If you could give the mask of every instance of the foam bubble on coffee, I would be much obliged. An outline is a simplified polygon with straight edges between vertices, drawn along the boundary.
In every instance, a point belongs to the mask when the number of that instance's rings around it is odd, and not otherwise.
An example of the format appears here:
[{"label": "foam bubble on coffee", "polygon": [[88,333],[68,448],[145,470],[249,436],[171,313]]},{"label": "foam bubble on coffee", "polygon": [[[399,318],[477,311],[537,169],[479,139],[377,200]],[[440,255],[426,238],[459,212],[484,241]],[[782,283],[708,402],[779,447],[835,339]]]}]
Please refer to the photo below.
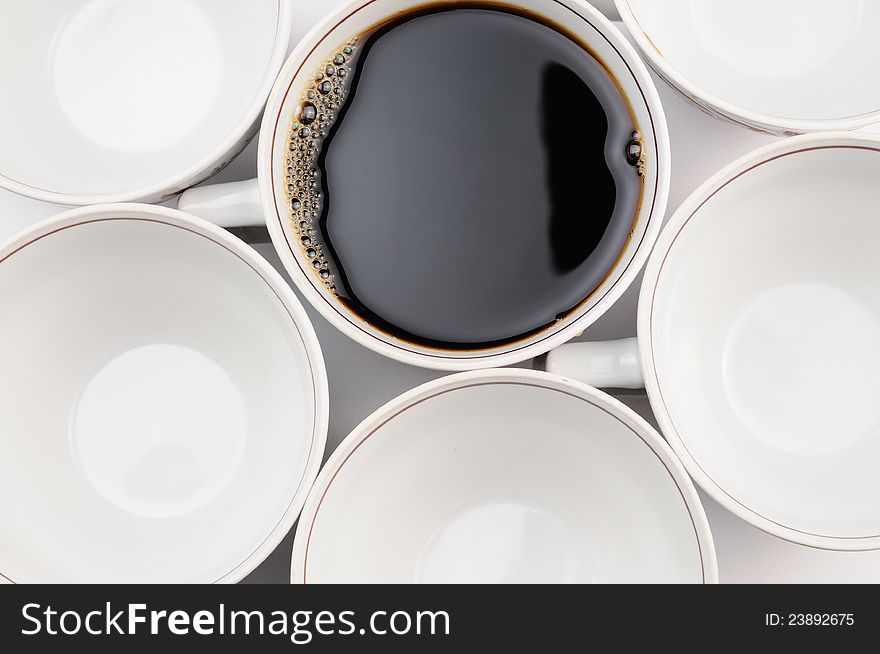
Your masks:
[{"label": "foam bubble on coffee", "polygon": [[321,214],[322,193],[319,160],[322,143],[335,123],[349,93],[349,82],[356,56],[358,38],[349,41],[320,66],[305,90],[295,111],[291,128],[288,149],[286,182],[289,216],[303,254],[329,291],[336,292],[331,263],[325,253],[319,237],[320,232],[318,224]]}]

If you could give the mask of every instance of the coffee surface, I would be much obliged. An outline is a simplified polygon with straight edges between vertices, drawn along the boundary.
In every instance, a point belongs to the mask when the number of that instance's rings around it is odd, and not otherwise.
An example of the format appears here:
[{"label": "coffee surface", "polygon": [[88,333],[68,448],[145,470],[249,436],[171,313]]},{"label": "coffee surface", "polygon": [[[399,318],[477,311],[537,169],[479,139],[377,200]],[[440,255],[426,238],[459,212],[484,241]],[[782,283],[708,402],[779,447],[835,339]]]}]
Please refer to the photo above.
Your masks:
[{"label": "coffee surface", "polygon": [[[581,45],[550,26],[515,13],[487,8],[426,9],[403,17],[355,40],[336,60],[347,65],[341,90],[322,89],[339,99],[337,114],[324,118],[322,105],[303,114],[314,129],[323,123],[322,138],[299,147],[315,148],[312,179],[316,220],[305,241],[320,258],[313,265],[341,301],[368,322],[402,340],[424,346],[458,350],[482,349],[510,343],[539,332],[577,308],[607,278],[630,238],[644,186],[639,171],[640,145],[630,108],[607,69]],[[320,71],[312,97],[322,95]],[[298,147],[296,128],[290,149]]]}]

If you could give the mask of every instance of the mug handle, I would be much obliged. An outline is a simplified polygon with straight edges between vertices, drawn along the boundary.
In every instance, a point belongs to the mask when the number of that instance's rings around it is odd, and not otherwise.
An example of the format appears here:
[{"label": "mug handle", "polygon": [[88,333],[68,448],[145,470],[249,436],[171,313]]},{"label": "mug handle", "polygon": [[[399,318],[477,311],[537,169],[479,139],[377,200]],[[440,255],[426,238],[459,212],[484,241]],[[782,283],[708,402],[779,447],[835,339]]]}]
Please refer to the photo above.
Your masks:
[{"label": "mug handle", "polygon": [[570,343],[557,348],[546,355],[544,368],[548,372],[586,383],[597,388],[644,389],[645,385],[640,358],[637,337],[613,341]]},{"label": "mug handle", "polygon": [[196,216],[225,228],[238,227],[254,227],[265,226],[265,217],[262,207],[258,179],[218,184],[188,189],[179,196],[177,209]]}]

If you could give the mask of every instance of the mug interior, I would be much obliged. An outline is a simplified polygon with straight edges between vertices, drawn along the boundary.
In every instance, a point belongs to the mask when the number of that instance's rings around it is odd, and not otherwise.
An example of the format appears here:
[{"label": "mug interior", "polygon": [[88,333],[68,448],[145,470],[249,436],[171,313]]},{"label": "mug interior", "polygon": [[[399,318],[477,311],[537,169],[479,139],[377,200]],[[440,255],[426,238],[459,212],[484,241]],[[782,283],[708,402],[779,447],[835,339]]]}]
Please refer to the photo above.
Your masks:
[{"label": "mug interior", "polygon": [[4,317],[0,324],[0,497],[0,576],[15,582],[209,582],[242,576],[246,562],[274,533],[292,509],[293,498],[308,487],[307,468],[321,457],[320,417],[317,406],[322,364],[313,360],[312,340],[269,280],[218,236],[180,219],[129,209],[70,217],[10,244],[0,254],[0,289]]},{"label": "mug interior", "polygon": [[[465,5],[509,6],[532,13],[578,37],[610,71],[630,105],[646,152],[641,205],[630,237],[617,262],[604,281],[569,314],[550,327],[531,336],[493,348],[449,351],[406,341],[380,330],[346,307],[329,289],[311,266],[294,223],[288,196],[288,148],[290,129],[299,116],[306,87],[340,49],[354,37],[362,35],[396,15],[426,5],[418,0],[357,0],[330,16],[318,31],[301,43],[287,64],[270,102],[271,121],[264,123],[264,138],[272,157],[261,171],[267,219],[277,248],[295,283],[321,313],[354,339],[386,355],[409,363],[443,369],[461,370],[519,362],[546,352],[574,336],[595,320],[619,297],[637,274],[652,245],[664,213],[668,180],[668,151],[665,118],[650,77],[625,39],[593,8],[577,2],[553,0],[531,0],[527,3],[469,2]],[[456,1],[436,4],[455,6]]]},{"label": "mug interior", "polygon": [[719,100],[739,108],[784,120],[827,121],[853,119],[880,112],[880,86],[865,81],[873,79],[880,56],[880,44],[875,36],[880,26],[880,5],[862,0],[844,0],[833,2],[826,0],[742,0],[738,2],[696,2],[692,0],[618,0],[631,9],[635,30],[643,33],[647,40],[646,52],[700,95]]},{"label": "mug interior", "polygon": [[[38,195],[49,193],[82,196],[139,195],[142,190],[175,179],[200,166],[214,167],[232,133],[242,139],[258,115],[255,105],[272,82],[276,43],[287,43],[289,26],[282,18],[281,0],[255,0],[245,3],[232,0],[48,0],[37,3],[26,0],[4,1],[0,15],[0,116],[0,142],[0,175]],[[214,161],[204,161],[219,149]]]},{"label": "mug interior", "polygon": [[357,428],[329,463],[310,496],[295,542],[292,575],[296,581],[312,583],[489,583],[700,582],[712,569],[711,545],[704,543],[699,509],[691,507],[685,497],[697,498],[684,473],[678,473],[655,433],[597,390],[571,386],[543,373],[466,374],[393,402]]},{"label": "mug interior", "polygon": [[689,469],[713,494],[766,527],[798,540],[825,539],[822,546],[837,547],[835,540],[876,538],[880,533],[880,480],[875,469],[880,452],[880,292],[880,262],[875,252],[880,233],[880,193],[876,183],[880,170],[880,143],[852,141],[802,141],[726,180],[702,205],[675,224],[669,251],[658,251],[659,273],[643,295],[644,340],[650,342],[650,358],[645,365],[656,380],[655,409],[668,423],[663,427],[692,465]]}]

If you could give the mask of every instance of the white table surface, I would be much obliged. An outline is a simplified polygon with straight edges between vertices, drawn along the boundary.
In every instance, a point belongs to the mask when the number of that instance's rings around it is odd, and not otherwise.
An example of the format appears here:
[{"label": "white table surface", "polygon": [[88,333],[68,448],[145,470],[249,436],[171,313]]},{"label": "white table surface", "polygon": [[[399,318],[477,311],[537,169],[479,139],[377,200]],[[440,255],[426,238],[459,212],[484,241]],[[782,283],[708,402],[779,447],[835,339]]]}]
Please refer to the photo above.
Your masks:
[{"label": "white table surface", "polygon": [[[838,553],[821,551],[790,544],[755,529],[703,496],[715,540],[722,583],[880,582],[880,552],[860,553]],[[314,323],[325,354],[331,388],[331,413],[327,457],[358,422],[384,403],[418,384],[440,377],[440,373],[414,368],[381,357],[342,336],[304,302]],[[709,117],[687,103],[661,81],[657,82],[665,106],[673,144],[673,176],[669,207],[671,213],[698,185],[727,163],[754,148],[775,140]],[[0,189],[0,242],[24,228],[64,208],[27,199]],[[635,336],[638,288],[638,281],[605,316],[585,332],[586,341]],[[279,547],[245,582],[287,583],[293,531]],[[339,0],[290,0],[295,7],[294,44]],[[256,141],[231,166],[217,176],[214,181],[230,181],[250,178],[256,175]],[[620,398],[653,423],[650,406],[643,394]],[[284,271],[271,245],[255,246],[277,269]]]}]

